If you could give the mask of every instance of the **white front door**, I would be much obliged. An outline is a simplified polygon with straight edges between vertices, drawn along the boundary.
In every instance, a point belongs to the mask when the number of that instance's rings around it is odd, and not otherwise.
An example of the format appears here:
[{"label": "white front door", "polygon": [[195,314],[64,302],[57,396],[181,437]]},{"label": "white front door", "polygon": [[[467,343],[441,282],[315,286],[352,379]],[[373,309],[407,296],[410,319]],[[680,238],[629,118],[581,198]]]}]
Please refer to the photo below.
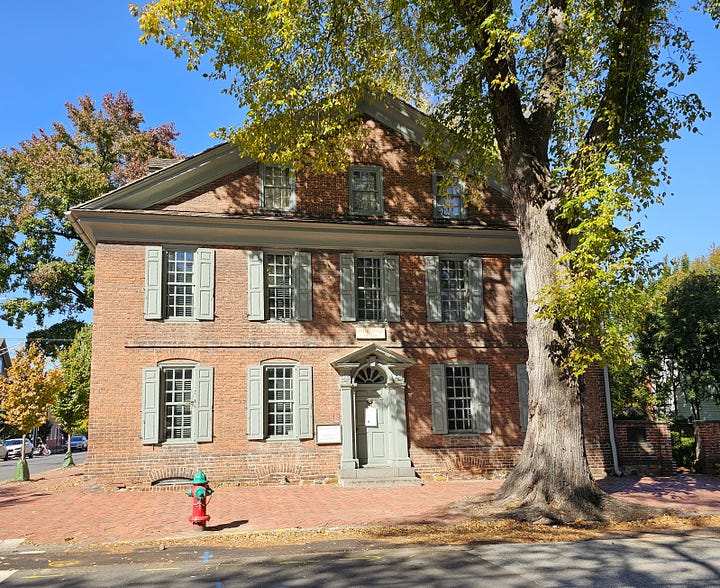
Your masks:
[{"label": "white front door", "polygon": [[355,400],[356,436],[356,454],[360,467],[388,466],[390,458],[389,451],[390,446],[389,439],[389,420],[388,408],[378,389],[357,389]]}]

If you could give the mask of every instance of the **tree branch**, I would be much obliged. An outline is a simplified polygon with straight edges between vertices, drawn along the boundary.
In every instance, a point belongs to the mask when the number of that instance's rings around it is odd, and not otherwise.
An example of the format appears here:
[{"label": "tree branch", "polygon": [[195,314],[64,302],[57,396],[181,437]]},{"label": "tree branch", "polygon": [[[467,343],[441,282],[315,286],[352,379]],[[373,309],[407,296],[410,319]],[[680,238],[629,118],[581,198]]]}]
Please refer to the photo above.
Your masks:
[{"label": "tree branch", "polygon": [[567,30],[567,0],[555,0],[549,2],[547,7],[548,37],[542,75],[539,84],[533,112],[530,117],[530,124],[534,128],[536,136],[545,144],[547,150],[557,112],[557,107],[559,98],[564,86],[567,57],[565,49],[565,37]]}]

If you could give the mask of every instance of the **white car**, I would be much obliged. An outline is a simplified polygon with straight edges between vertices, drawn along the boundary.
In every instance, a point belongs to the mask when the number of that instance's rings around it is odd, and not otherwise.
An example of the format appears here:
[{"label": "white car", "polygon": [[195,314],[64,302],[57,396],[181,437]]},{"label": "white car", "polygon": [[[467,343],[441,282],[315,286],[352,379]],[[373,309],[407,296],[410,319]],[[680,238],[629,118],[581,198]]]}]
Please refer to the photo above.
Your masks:
[{"label": "white car", "polygon": [[[17,438],[15,439],[4,440],[2,448],[3,460],[7,460],[11,458],[21,458],[22,442],[22,438]],[[33,445],[30,441],[26,439],[25,444],[25,458],[33,458]]]}]

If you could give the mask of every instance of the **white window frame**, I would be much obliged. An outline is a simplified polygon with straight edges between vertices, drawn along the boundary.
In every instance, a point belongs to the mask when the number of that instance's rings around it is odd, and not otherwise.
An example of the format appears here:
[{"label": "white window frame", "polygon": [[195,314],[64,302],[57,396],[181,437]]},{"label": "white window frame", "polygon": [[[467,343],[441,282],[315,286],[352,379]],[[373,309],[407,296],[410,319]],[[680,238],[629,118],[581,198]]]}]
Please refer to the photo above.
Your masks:
[{"label": "white window frame", "polygon": [[[156,367],[143,368],[142,416],[141,439],[143,444],[164,444],[177,445],[206,442],[212,442],[214,369],[209,366],[204,366],[192,361],[178,361],[160,362]],[[190,409],[190,437],[184,438],[167,437],[165,389],[166,373],[173,369],[191,370],[191,384],[188,405]]]},{"label": "white window frame", "polygon": [[[484,322],[484,297],[483,258],[475,256],[444,255],[442,256],[425,256],[426,303],[427,311],[427,320],[432,323],[455,324]],[[443,260],[462,261],[463,265],[465,285],[465,306],[464,313],[465,317],[463,321],[447,320],[443,313],[441,264]]]},{"label": "white window frame", "polygon": [[[247,435],[249,440],[283,441],[313,438],[313,398],[312,367],[303,365],[293,361],[283,361],[271,360],[248,368]],[[269,412],[268,369],[292,369],[293,419],[293,434],[271,435],[269,429]]]},{"label": "white window frame", "polygon": [[[264,210],[287,211],[294,211],[296,208],[296,183],[295,172],[292,167],[273,164],[265,164],[261,163],[259,167],[260,187],[260,207]],[[288,191],[288,206],[278,206],[273,202],[268,203],[267,192],[266,188],[278,188]],[[287,186],[267,185],[267,176],[268,172],[272,172],[280,170],[283,176],[287,175]]]},{"label": "white window frame", "polygon": [[[463,220],[467,219],[468,215],[465,199],[466,186],[464,182],[458,180],[450,184],[443,186],[443,181],[447,174],[442,171],[434,171],[432,174],[433,216],[436,219],[451,220]],[[450,210],[457,208],[457,214],[448,214],[448,207],[443,203],[447,201],[447,197],[452,189],[457,189],[458,207],[453,206]],[[442,197],[439,191],[444,188]]]},{"label": "white window frame", "polygon": [[[492,434],[490,391],[488,365],[466,361],[459,361],[430,365],[430,386],[432,417],[432,431],[436,434],[463,435]],[[450,430],[449,425],[449,416],[447,390],[447,367],[467,367],[469,370],[471,394],[470,407],[472,425],[469,430]]]},{"label": "white window frame", "polygon": [[[247,250],[248,274],[248,320],[255,321],[289,322],[308,321],[313,319],[313,310],[312,253],[303,251],[279,250]],[[292,306],[292,316],[288,318],[281,318],[271,317],[269,305],[269,289],[266,258],[269,255],[283,255],[290,256],[292,268],[291,274]]]},{"label": "white window frame", "polygon": [[[156,246],[147,246],[145,264],[144,313],[145,320],[164,320],[170,322],[188,322],[214,320],[215,258],[215,250],[198,247]],[[167,282],[168,262],[168,253],[176,251],[193,252],[193,272],[192,285],[193,311],[191,316],[169,316],[168,309],[168,286]]]},{"label": "white window frame", "polygon": [[[339,254],[340,272],[340,308],[341,320],[347,322],[358,322],[370,324],[397,322],[401,321],[400,308],[400,279],[399,256],[384,254],[358,252],[356,253],[343,253]],[[381,279],[381,318],[376,320],[365,319],[361,320],[358,317],[358,284],[356,272],[356,264],[357,258],[371,258],[380,260]]]},{"label": "white window frame", "polygon": [[[348,184],[349,206],[350,214],[358,216],[383,216],[384,212],[383,183],[383,170],[381,166],[359,165],[354,165],[349,167],[348,172]],[[356,201],[353,177],[355,172],[373,174],[375,177],[375,205],[373,209],[362,209],[356,206]]]}]

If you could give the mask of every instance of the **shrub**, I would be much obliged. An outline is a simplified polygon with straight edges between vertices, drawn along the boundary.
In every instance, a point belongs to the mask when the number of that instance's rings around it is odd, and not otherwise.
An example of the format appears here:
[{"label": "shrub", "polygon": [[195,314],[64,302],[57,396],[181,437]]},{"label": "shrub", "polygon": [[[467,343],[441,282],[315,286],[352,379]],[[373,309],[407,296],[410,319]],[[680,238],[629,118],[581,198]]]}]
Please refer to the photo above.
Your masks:
[{"label": "shrub", "polygon": [[696,445],[694,436],[690,437],[684,436],[683,437],[679,431],[671,431],[671,441],[673,456],[678,467],[682,467],[690,469],[694,467],[696,451]]}]

